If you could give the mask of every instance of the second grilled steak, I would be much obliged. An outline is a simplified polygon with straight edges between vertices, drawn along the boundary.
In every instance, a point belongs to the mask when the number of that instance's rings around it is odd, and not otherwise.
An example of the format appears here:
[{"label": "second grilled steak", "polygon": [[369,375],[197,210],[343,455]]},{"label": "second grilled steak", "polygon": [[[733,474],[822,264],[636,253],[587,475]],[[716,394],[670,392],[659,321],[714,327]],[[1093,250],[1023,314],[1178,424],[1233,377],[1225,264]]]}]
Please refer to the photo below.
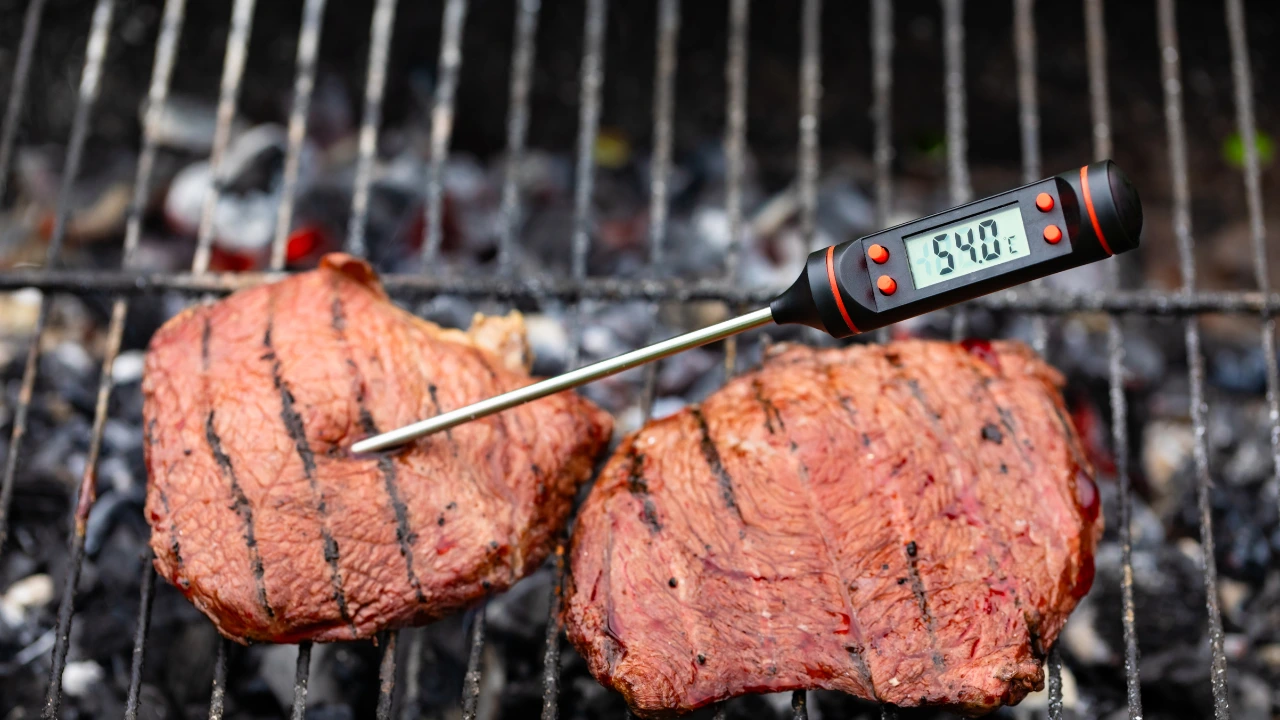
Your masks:
[{"label": "second grilled steak", "polygon": [[392,305],[367,264],[346,255],[326,255],[318,269],[187,310],[164,325],[151,340],[143,384],[148,484],[147,508],[157,569],[212,619],[224,636],[240,641],[329,641],[369,637],[382,629],[427,622],[510,586],[541,563],[568,515],[572,498],[611,436],[611,418],[572,392],[561,394],[427,438],[381,456],[352,456],[348,449],[355,440],[528,384],[523,323],[519,315],[477,319],[468,333],[441,329]]},{"label": "second grilled steak", "polygon": [[973,714],[1018,701],[1043,683],[1042,660],[1070,613],[1092,584],[1094,546],[1102,530],[1097,491],[1060,397],[1058,374],[1022,345],[996,342],[995,347],[914,341],[842,350],[777,347],[761,370],[737,378],[699,406],[649,424],[623,441],[580,513],[574,540],[566,615],[568,634],[598,680],[621,691],[638,714],[650,717],[677,714],[743,693],[824,687],[902,706],[940,704]]}]

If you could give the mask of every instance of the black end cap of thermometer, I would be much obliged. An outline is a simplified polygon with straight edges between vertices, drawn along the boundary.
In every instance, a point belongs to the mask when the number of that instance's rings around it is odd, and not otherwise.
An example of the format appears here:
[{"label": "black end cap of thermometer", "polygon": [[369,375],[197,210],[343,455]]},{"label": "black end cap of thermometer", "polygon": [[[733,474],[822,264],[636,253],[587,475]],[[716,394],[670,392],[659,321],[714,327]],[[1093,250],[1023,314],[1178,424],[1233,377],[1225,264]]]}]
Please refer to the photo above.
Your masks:
[{"label": "black end cap of thermometer", "polygon": [[1068,183],[1075,193],[1079,207],[1081,229],[1087,234],[1091,234],[1107,255],[1115,255],[1134,249],[1138,246],[1143,223],[1143,213],[1138,193],[1122,170],[1112,160],[1105,160],[1056,176]]},{"label": "black end cap of thermometer", "polygon": [[[1137,248],[1143,225],[1143,212],[1137,190],[1114,162],[1105,159],[1028,185],[812,253],[798,279],[769,305],[777,324],[801,324],[844,338]],[[959,267],[951,277],[931,279],[917,288],[910,267],[906,242],[927,233],[967,233],[972,246],[972,227],[979,222],[995,229],[997,213],[1017,207],[1024,225],[1017,234],[1023,253],[981,266]],[[1000,236],[1007,253],[1014,251],[1014,239],[1006,230]],[[869,264],[868,252],[874,249],[881,257]],[[993,250],[990,261],[1001,255]]]}]

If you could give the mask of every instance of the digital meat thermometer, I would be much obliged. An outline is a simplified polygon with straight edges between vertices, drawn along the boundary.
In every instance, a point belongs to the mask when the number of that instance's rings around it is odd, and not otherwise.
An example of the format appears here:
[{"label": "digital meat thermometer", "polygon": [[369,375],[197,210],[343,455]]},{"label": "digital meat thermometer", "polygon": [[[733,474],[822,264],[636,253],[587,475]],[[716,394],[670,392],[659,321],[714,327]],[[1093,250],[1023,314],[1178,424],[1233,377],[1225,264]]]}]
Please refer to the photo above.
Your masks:
[{"label": "digital meat thermometer", "polygon": [[1106,160],[812,253],[798,279],[766,308],[520,388],[492,398],[356,442],[351,449],[357,453],[378,451],[617,373],[772,322],[780,324],[803,324],[841,339],[1137,248],[1143,219],[1139,196],[1118,166]]}]

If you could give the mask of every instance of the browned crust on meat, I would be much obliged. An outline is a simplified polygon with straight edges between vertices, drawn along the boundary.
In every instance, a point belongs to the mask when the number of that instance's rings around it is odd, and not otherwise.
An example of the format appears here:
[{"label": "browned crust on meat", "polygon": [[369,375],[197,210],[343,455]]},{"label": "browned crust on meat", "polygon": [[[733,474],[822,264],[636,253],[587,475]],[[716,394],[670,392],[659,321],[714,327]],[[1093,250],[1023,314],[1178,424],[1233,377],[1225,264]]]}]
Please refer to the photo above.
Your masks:
[{"label": "browned crust on meat", "polygon": [[581,510],[573,539],[565,615],[567,633],[599,681],[622,692],[635,713],[649,718],[676,715],[743,693],[825,688],[904,706],[939,703],[970,714],[1017,702],[1043,684],[1042,657],[1093,580],[1093,552],[1104,525],[1095,508],[1081,507],[1076,485],[1093,481],[1060,396],[1061,377],[1021,344],[996,342],[991,353],[971,354],[956,344],[910,341],[832,351],[783,345],[770,354],[763,368],[733,380],[701,405],[656,421],[624,439]]},{"label": "browned crust on meat", "polygon": [[567,392],[418,441],[394,453],[359,458],[348,453],[352,441],[529,383],[528,375],[484,349],[500,341],[491,324],[482,343],[417,318],[390,304],[370,266],[350,256],[329,255],[316,270],[187,310],[167,322],[152,339],[143,379],[146,460],[149,472],[147,505],[156,569],[214,621],[222,635],[240,641],[331,641],[370,637],[383,629],[429,622],[507,588],[542,563],[613,428],[609,416],[577,395]]}]

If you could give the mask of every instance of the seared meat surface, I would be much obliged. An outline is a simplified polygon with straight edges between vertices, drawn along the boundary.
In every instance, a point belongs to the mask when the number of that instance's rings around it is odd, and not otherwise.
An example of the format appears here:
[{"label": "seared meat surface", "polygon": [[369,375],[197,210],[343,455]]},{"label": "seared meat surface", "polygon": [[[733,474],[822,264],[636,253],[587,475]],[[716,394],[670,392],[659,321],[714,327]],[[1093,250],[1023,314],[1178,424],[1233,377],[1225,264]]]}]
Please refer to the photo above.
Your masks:
[{"label": "seared meat surface", "polygon": [[1060,395],[1061,377],[1021,344],[965,345],[907,340],[889,345],[822,350],[796,346],[775,346],[761,369],[736,378],[702,404],[649,424],[623,441],[581,510],[574,534],[565,615],[569,637],[600,682],[621,691],[637,715],[670,716],[744,693],[826,688],[903,706],[941,704],[972,715],[1016,702],[1043,685],[1042,660],[1074,607],[1092,585],[1094,548],[1102,530],[1097,489]]},{"label": "seared meat surface", "polygon": [[542,563],[569,512],[573,496],[611,436],[611,418],[575,394],[564,393],[412,443],[396,452],[378,456],[352,456],[347,448],[356,440],[529,383],[521,316],[476,319],[474,335],[439,328],[397,308],[386,297],[367,263],[335,253],[314,270],[187,310],[166,323],[151,340],[143,383],[148,483],[147,509],[157,570],[212,619],[223,635],[238,641],[330,641],[370,637],[382,629],[428,622],[508,587]]}]

